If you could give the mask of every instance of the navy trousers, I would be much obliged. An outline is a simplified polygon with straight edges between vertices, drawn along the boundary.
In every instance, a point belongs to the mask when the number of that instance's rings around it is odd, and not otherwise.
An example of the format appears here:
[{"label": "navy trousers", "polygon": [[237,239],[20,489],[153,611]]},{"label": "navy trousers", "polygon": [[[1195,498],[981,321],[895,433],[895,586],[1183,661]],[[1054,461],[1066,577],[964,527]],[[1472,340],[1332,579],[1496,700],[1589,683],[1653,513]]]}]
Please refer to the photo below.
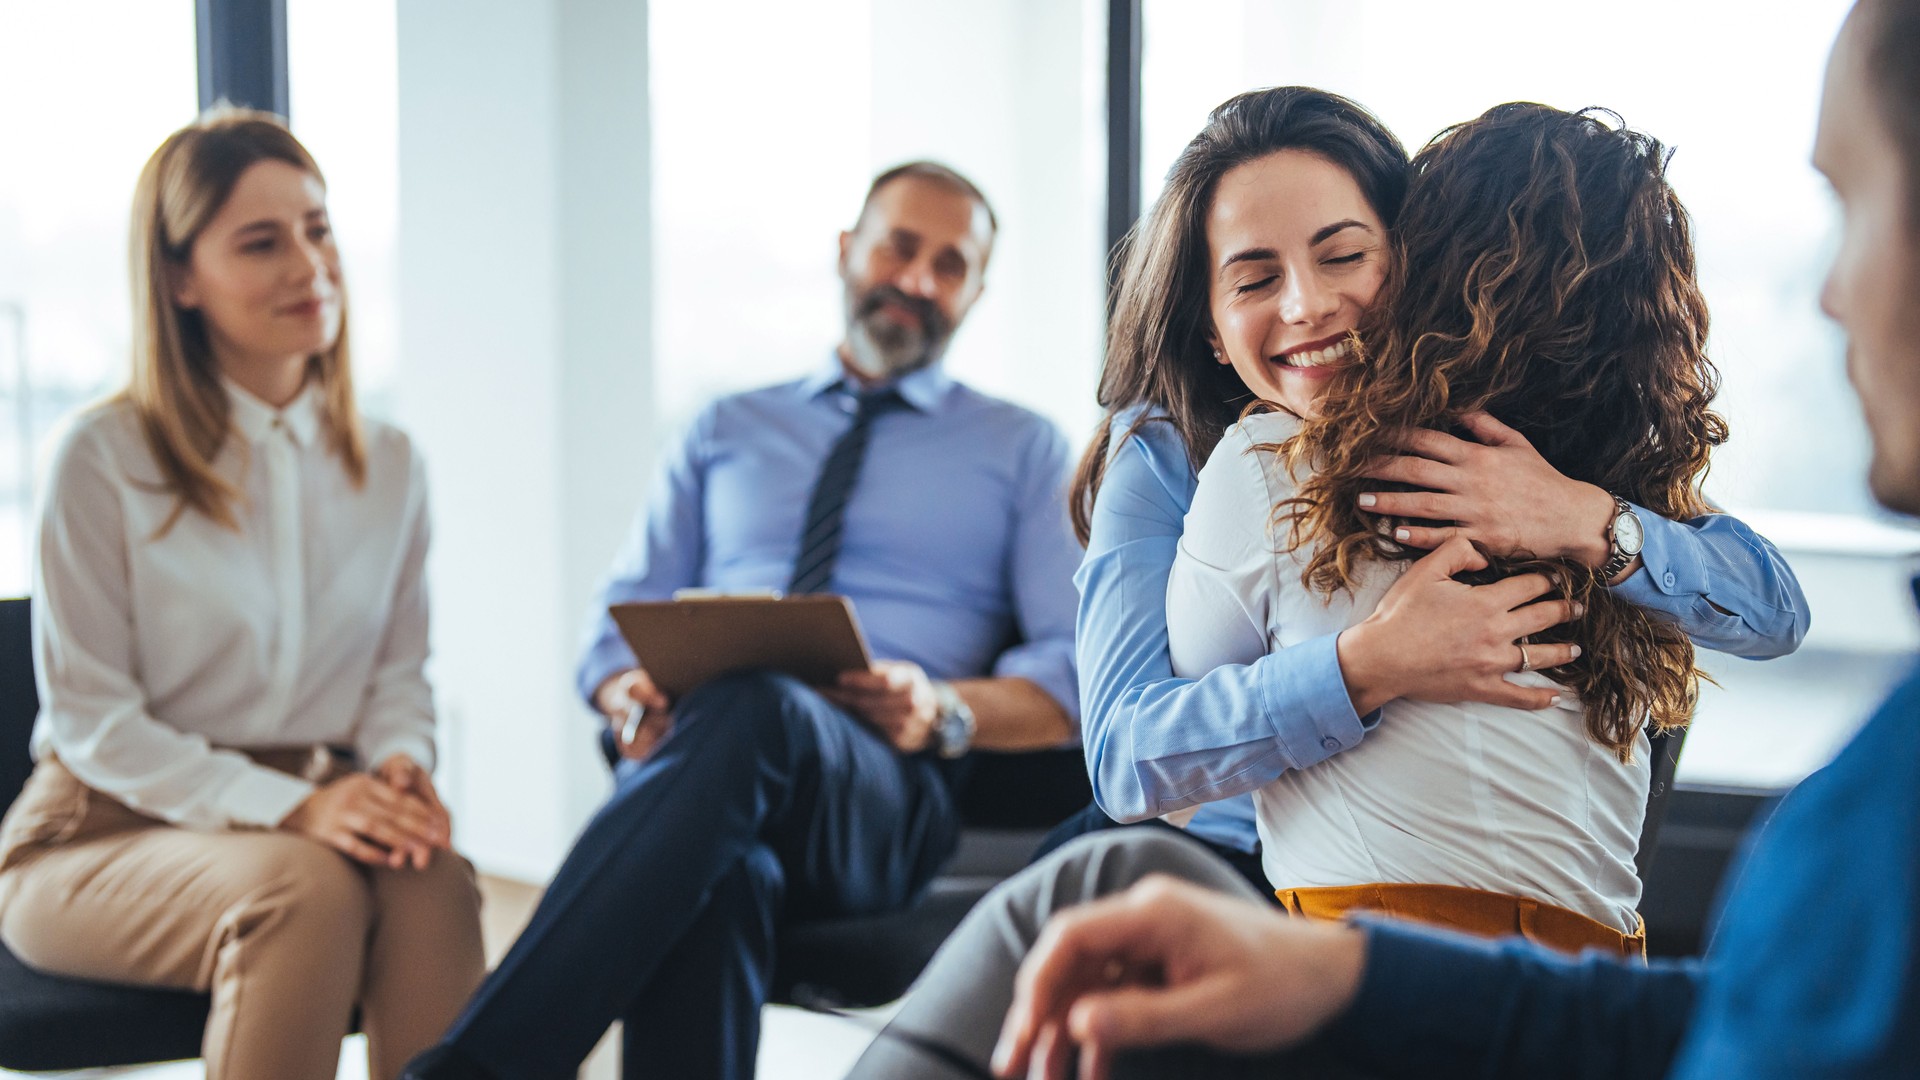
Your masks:
[{"label": "navy trousers", "polygon": [[874,914],[903,907],[929,882],[956,845],[959,826],[954,802],[934,761],[901,755],[871,730],[796,680],[768,673],[718,678],[677,703],[673,730],[646,762],[620,762],[614,794],[587,826],[550,885],[530,924],[445,1038],[457,1056],[500,1078],[570,1078],[612,1021],[624,1021],[624,1077],[751,1077],[780,927],[787,919]]}]

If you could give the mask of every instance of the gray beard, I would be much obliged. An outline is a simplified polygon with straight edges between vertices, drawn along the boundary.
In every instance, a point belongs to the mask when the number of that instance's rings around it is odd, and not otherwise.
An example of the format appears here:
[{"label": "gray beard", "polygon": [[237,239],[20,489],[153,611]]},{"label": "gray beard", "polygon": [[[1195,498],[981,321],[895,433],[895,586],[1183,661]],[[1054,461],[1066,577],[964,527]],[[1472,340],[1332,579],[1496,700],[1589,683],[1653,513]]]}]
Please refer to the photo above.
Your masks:
[{"label": "gray beard", "polygon": [[938,359],[939,349],[927,341],[921,332],[889,327],[890,332],[876,334],[867,319],[854,319],[848,327],[847,340],[850,363],[861,375],[876,381],[900,377],[925,368]]}]

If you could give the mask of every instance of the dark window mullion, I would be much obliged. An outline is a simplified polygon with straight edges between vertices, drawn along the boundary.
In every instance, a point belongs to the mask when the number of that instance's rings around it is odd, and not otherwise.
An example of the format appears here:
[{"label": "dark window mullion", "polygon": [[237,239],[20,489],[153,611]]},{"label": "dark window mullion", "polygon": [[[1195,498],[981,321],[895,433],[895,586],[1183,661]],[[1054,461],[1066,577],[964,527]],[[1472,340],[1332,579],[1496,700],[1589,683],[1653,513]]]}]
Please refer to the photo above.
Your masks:
[{"label": "dark window mullion", "polygon": [[1109,0],[1107,96],[1107,176],[1108,306],[1110,311],[1118,283],[1118,267],[1115,261],[1121,243],[1142,211],[1141,157],[1142,129],[1141,105],[1142,25],[1142,0]]},{"label": "dark window mullion", "polygon": [[272,112],[284,118],[289,115],[286,0],[196,0],[197,18],[199,100],[203,110],[222,100],[239,105]]}]

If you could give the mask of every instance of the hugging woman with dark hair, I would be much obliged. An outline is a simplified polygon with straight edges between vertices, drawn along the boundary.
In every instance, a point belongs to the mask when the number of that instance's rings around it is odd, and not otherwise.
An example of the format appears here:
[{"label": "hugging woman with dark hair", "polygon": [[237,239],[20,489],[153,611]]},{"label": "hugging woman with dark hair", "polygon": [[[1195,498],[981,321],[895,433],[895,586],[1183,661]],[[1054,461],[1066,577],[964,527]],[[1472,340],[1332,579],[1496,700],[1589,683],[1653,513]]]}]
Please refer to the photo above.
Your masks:
[{"label": "hugging woman with dark hair", "polygon": [[[1078,649],[1085,753],[1097,804],[1061,834],[1171,816],[1263,888],[1250,792],[1364,743],[1383,723],[1378,709],[1396,699],[1550,709],[1554,691],[1504,679],[1521,664],[1517,639],[1538,630],[1502,590],[1466,587],[1453,579],[1447,553],[1411,566],[1365,622],[1188,679],[1175,676],[1167,634],[1166,587],[1201,466],[1248,404],[1313,392],[1341,370],[1340,344],[1375,306],[1407,185],[1406,157],[1397,140],[1358,103],[1312,88],[1286,87],[1245,93],[1222,104],[1172,167],[1163,195],[1130,239],[1099,395],[1108,417],[1081,464],[1072,505],[1088,552],[1079,573]],[[1755,659],[1791,653],[1806,630],[1806,606],[1792,572],[1771,545],[1733,517],[1680,507],[1633,505],[1624,517],[1605,486],[1559,468],[1486,413],[1465,413],[1458,433],[1428,432],[1410,452],[1383,457],[1371,495],[1377,512],[1415,514],[1439,501],[1447,527],[1407,522],[1407,547],[1429,550],[1458,535],[1498,558],[1522,552],[1573,559],[1595,570],[1614,564],[1603,590],[1707,648]],[[1571,659],[1567,644],[1528,645],[1529,666],[1544,669]],[[1298,159],[1297,176],[1269,176],[1280,158]],[[1420,479],[1431,494],[1395,492],[1400,479]],[[1645,536],[1636,554],[1624,552],[1634,526]]]},{"label": "hugging woman with dark hair", "polygon": [[[1202,470],[1168,588],[1170,651],[1176,675],[1193,678],[1365,622],[1416,555],[1358,507],[1377,461],[1404,445],[1407,430],[1451,428],[1465,414],[1513,416],[1502,438],[1537,450],[1556,470],[1666,517],[1706,513],[1697,485],[1726,427],[1708,408],[1716,378],[1704,351],[1706,322],[1684,210],[1664,178],[1665,151],[1649,137],[1545,106],[1511,104],[1443,132],[1415,158],[1383,301],[1337,347],[1326,378],[1264,384],[1260,409],[1229,429]],[[1694,700],[1693,644],[1661,617],[1620,600],[1595,582],[1609,573],[1570,557],[1485,557],[1457,538],[1440,549],[1450,571],[1468,572],[1529,622],[1506,681],[1554,697],[1546,711],[1486,702],[1389,701],[1375,735],[1350,753],[1281,775],[1255,792],[1266,874],[1291,912],[1327,918],[1361,907],[1488,934],[1515,933],[1569,953],[1596,947],[1617,955],[1644,955],[1635,856],[1649,784],[1647,725],[1684,725]],[[1219,322],[1231,348],[1244,321],[1230,313]],[[1444,501],[1422,516],[1446,518]]]},{"label": "hugging woman with dark hair", "polygon": [[[1240,714],[1168,709],[1187,750],[1176,763],[1210,777],[1210,798],[1253,793],[1266,882],[1249,882],[1198,846],[1161,833],[1080,842],[1034,867],[971,915],[855,1076],[893,1076],[931,1040],[974,1066],[984,1063],[1011,993],[1013,968],[1039,931],[1036,911],[1103,894],[1157,870],[1253,899],[1275,885],[1290,912],[1325,919],[1362,907],[1487,935],[1519,932],[1552,949],[1642,955],[1633,858],[1647,787],[1644,722],[1683,719],[1695,678],[1686,633],[1621,596],[1617,583],[1647,570],[1571,535],[1587,488],[1695,544],[1748,543],[1746,570],[1798,601],[1785,568],[1759,573],[1778,556],[1738,524],[1705,513],[1696,484],[1725,427],[1707,409],[1713,385],[1684,214],[1664,182],[1664,154],[1646,137],[1541,106],[1503,106],[1440,135],[1415,161],[1394,239],[1363,186],[1323,155],[1291,146],[1230,165],[1210,186],[1197,237],[1170,226],[1164,201],[1145,235],[1203,245],[1206,312],[1190,326],[1241,380],[1247,416],[1214,435],[1162,572],[1161,647],[1171,680],[1160,701],[1251,683]],[[1446,649],[1481,648],[1486,659],[1448,655],[1419,695],[1352,687],[1350,710],[1375,712],[1363,744],[1300,763],[1222,733],[1288,722],[1259,682],[1322,647],[1343,673],[1380,669],[1349,638],[1410,670]],[[1426,468],[1397,476],[1443,490],[1386,492],[1375,476],[1405,446],[1431,464],[1552,475],[1565,493],[1563,535],[1513,526],[1504,548],[1453,523],[1477,518]],[[1102,504],[1115,492],[1112,462],[1095,506],[1085,589],[1099,571]],[[1578,409],[1565,407],[1568,390],[1621,378],[1631,386]],[[1657,678],[1622,678],[1621,656],[1666,663]],[[1464,611],[1480,622],[1422,637],[1394,625],[1445,625]],[[1134,416],[1113,462],[1143,433],[1174,425]],[[1460,529],[1417,562],[1413,541]],[[1179,265],[1136,253],[1129,270]],[[1360,516],[1362,493],[1393,517]],[[1617,453],[1628,476],[1590,457]],[[1518,429],[1494,420],[1488,410],[1511,411]],[[1798,621],[1778,631],[1791,647]]]}]

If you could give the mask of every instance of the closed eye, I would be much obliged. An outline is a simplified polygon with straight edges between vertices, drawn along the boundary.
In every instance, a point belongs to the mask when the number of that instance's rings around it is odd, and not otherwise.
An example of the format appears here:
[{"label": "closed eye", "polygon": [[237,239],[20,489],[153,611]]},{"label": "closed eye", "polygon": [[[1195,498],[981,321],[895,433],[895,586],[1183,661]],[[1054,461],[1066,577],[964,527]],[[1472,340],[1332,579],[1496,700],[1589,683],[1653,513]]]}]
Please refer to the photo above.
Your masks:
[{"label": "closed eye", "polygon": [[1264,278],[1235,287],[1238,294],[1244,294],[1259,290],[1277,280],[1277,275],[1270,275]]}]

